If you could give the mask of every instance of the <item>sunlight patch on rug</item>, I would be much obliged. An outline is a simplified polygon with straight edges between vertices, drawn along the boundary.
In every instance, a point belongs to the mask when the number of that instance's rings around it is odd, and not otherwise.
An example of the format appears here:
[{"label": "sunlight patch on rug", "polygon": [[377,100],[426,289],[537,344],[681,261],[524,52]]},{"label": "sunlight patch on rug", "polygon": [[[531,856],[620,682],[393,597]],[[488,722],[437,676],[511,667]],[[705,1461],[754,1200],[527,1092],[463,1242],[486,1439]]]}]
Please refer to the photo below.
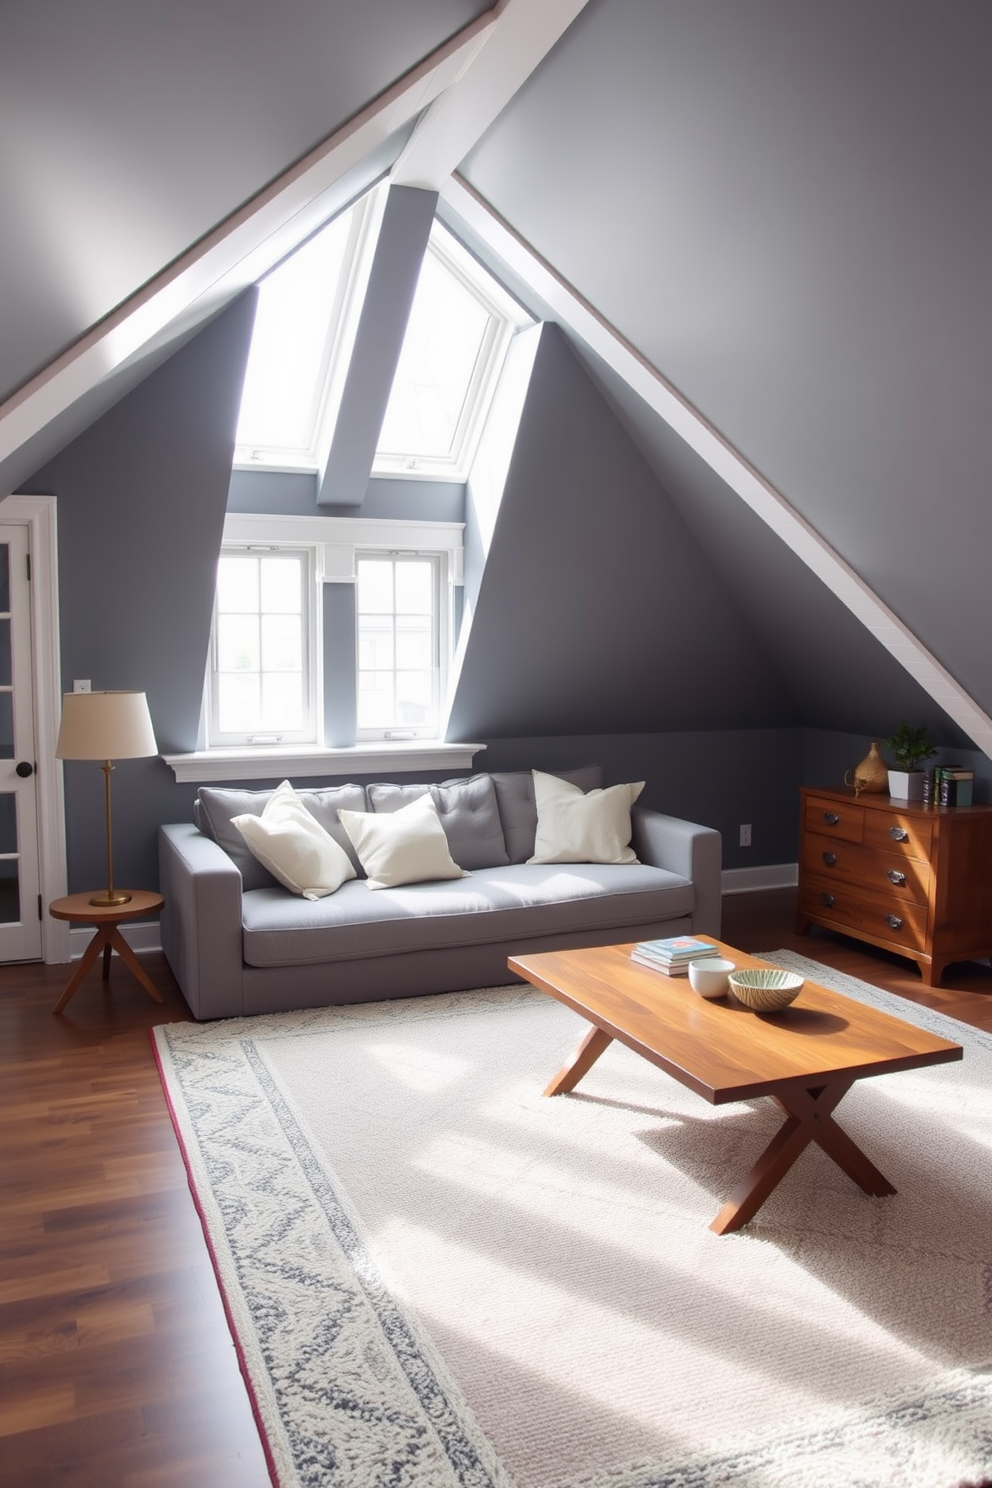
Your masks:
[{"label": "sunlight patch on rug", "polygon": [[869,1199],[817,1148],[808,1149],[745,1231],[718,1238],[707,1225],[782,1120],[767,1100],[715,1108],[615,1043],[569,1097],[545,1100],[540,1092],[586,1027],[574,1013],[530,988],[514,987],[201,1025],[171,1024],[155,1030],[160,1066],[247,1376],[280,1486],[387,1482],[405,1488],[749,1488],[949,1488],[992,1471],[992,1207],[987,1165],[992,1136],[992,1038],[788,953],[767,957],[965,1045],[963,1062],[860,1081],[838,1109],[838,1119],[899,1189],[891,1199]]}]

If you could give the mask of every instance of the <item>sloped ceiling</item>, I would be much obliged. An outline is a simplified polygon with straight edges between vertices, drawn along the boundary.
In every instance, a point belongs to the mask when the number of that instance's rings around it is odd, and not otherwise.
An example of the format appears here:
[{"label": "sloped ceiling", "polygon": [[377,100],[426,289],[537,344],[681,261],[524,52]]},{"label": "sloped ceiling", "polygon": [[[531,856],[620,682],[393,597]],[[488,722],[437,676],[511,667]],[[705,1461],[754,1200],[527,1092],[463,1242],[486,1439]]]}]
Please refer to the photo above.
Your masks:
[{"label": "sloped ceiling", "polygon": [[452,35],[489,8],[486,0],[313,0],[173,0],[140,4],[123,0],[15,0],[4,7],[0,70],[0,163],[5,225],[0,237],[0,284],[3,288],[3,333],[0,337],[0,399],[7,396],[152,277]]},{"label": "sloped ceiling", "polygon": [[992,709],[992,663],[987,642],[992,606],[986,572],[992,538],[987,445],[992,379],[992,299],[987,290],[987,245],[992,239],[992,94],[986,78],[992,46],[992,9],[976,0],[946,7],[933,0],[734,0],[594,0],[463,163],[459,172],[533,250],[687,398],[847,561],[986,710]]}]

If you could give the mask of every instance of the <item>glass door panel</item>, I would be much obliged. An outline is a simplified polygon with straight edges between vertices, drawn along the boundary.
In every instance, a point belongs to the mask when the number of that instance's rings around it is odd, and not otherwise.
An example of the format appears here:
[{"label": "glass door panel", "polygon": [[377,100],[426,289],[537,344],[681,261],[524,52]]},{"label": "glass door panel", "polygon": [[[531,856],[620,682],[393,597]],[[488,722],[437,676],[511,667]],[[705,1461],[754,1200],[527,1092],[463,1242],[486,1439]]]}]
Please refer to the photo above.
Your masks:
[{"label": "glass door panel", "polygon": [[27,575],[28,536],[25,528],[13,526],[0,527],[0,962],[41,958],[41,940],[33,706],[33,680],[31,670],[30,603]]}]

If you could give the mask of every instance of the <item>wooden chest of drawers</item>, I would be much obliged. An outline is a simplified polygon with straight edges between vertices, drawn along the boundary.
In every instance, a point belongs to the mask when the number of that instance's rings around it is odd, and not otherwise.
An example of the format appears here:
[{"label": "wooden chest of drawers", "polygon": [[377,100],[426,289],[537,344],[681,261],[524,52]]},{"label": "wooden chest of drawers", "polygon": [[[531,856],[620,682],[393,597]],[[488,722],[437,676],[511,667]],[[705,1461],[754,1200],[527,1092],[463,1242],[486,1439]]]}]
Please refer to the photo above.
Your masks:
[{"label": "wooden chest of drawers", "polygon": [[803,788],[801,795],[798,930],[804,934],[813,923],[839,931],[916,960],[926,985],[937,985],[946,966],[953,961],[986,957],[992,953],[992,806],[950,808],[897,801],[885,795],[854,795],[851,791]]}]

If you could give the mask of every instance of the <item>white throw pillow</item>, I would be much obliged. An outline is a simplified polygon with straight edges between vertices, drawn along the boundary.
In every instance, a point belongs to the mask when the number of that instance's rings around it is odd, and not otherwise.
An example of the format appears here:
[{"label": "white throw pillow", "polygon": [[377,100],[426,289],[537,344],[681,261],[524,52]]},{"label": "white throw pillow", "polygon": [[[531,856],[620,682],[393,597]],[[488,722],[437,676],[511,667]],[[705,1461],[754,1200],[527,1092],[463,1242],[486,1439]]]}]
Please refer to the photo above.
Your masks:
[{"label": "white throw pillow", "polygon": [[467,875],[453,860],[432,797],[426,794],[393,813],[364,813],[339,808],[338,815],[354,846],[366,874],[369,889],[379,889],[432,880],[452,879]]},{"label": "white throw pillow", "polygon": [[232,822],[241,833],[255,857],[287,888],[309,900],[315,900],[335,892],[344,881],[357,877],[355,870],[345,851],[307,809],[288,781],[284,781],[272,795],[260,816],[249,813],[233,817]]},{"label": "white throw pillow", "polygon": [[639,861],[630,846],[632,832],[630,808],[643,789],[644,782],[617,785],[584,793],[580,788],[557,777],[533,770],[537,814],[537,825],[534,855],[527,862],[534,863],[584,862],[606,864],[634,864]]}]

